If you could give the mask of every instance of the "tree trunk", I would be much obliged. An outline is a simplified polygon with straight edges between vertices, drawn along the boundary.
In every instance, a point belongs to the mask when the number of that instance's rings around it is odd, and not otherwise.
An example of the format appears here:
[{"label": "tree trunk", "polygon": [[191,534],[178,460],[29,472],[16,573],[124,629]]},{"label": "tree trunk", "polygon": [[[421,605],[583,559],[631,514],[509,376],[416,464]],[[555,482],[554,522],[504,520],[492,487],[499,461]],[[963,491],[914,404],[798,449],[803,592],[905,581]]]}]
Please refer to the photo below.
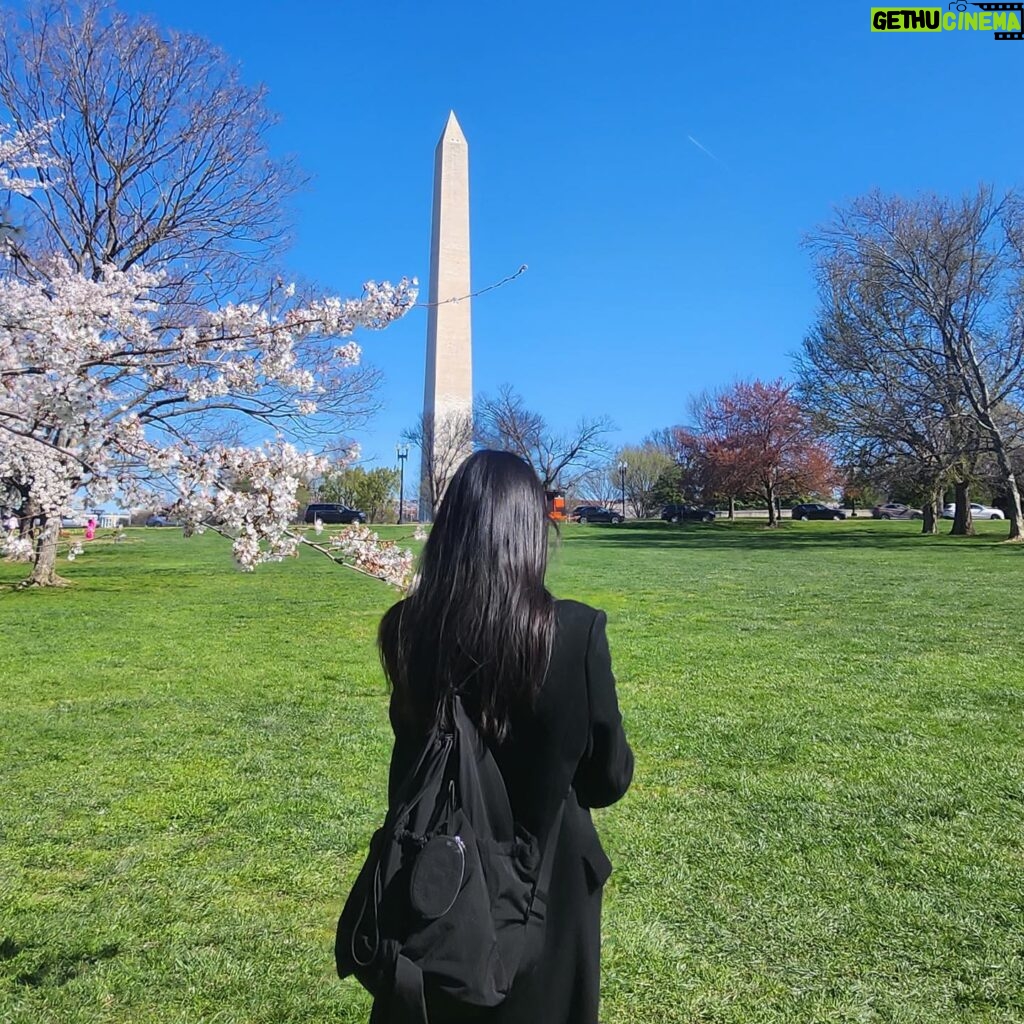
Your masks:
[{"label": "tree trunk", "polygon": [[728,500],[728,517],[730,521],[735,521],[735,497],[730,496]]},{"label": "tree trunk", "polygon": [[1008,540],[1018,542],[1024,541],[1024,514],[1022,516],[1021,497],[1014,472],[1001,434],[998,430],[990,429],[990,433],[997,462],[1003,475],[1008,497],[1009,516],[1010,526]]},{"label": "tree trunk", "polygon": [[769,527],[774,527],[778,525],[778,519],[775,501],[774,489],[770,485],[766,490],[766,495],[768,502]]},{"label": "tree trunk", "polygon": [[953,523],[949,535],[966,536],[976,535],[970,510],[969,495],[969,484],[964,481],[957,481],[955,485],[955,507]]},{"label": "tree trunk", "polygon": [[50,516],[43,518],[43,524],[36,540],[35,555],[35,562],[32,573],[22,584],[22,586],[40,586],[49,587],[70,585],[68,581],[56,573],[56,561],[59,538],[60,520]]},{"label": "tree trunk", "polygon": [[942,492],[937,490],[930,493],[922,508],[923,516],[922,534],[935,535],[940,531],[938,526],[941,510]]},{"label": "tree trunk", "polygon": [[1024,541],[1024,522],[1022,522],[1021,496],[1015,479],[1012,474],[1007,484],[1010,492],[1010,528],[1008,540],[1018,542]]}]

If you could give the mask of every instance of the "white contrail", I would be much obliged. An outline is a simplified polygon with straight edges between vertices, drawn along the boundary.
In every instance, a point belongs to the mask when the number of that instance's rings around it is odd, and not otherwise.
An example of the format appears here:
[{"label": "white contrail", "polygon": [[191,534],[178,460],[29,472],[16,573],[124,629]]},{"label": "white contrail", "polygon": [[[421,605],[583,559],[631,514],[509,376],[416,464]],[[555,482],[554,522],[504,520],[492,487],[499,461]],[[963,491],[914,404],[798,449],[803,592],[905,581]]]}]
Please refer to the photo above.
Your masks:
[{"label": "white contrail", "polygon": [[695,138],[691,135],[687,135],[687,139],[696,147],[710,158],[724,167],[726,166],[717,156]]}]

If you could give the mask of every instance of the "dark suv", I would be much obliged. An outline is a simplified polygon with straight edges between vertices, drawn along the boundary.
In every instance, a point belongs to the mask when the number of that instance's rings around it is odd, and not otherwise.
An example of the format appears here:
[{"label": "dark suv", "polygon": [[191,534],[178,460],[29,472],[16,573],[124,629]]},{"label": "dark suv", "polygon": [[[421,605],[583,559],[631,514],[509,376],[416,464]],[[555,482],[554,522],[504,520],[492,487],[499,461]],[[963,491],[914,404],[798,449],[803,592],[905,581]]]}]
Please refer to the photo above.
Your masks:
[{"label": "dark suv", "polygon": [[803,503],[793,507],[790,514],[794,520],[846,520],[846,515],[842,510],[830,507],[820,503]]},{"label": "dark suv", "polygon": [[336,503],[315,503],[307,506],[303,517],[305,523],[311,524],[318,520],[324,524],[340,524],[365,523],[366,517],[364,512]]},{"label": "dark suv", "polygon": [[663,507],[661,513],[661,520],[673,523],[688,520],[710,523],[715,519],[715,511],[686,504],[668,504]]},{"label": "dark suv", "polygon": [[589,505],[576,506],[569,518],[582,524],[601,522],[616,524],[623,522],[623,516],[605,507]]}]

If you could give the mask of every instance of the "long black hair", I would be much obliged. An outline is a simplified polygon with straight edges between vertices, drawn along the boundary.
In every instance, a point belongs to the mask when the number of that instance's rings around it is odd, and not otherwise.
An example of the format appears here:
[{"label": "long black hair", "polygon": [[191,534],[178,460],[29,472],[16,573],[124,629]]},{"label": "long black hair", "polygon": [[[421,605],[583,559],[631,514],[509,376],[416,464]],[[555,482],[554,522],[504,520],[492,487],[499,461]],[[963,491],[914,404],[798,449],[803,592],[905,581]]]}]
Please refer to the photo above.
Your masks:
[{"label": "long black hair", "polygon": [[513,708],[536,698],[548,669],[555,628],[554,602],[544,583],[549,523],[543,489],[531,467],[514,453],[486,450],[473,453],[452,476],[422,554],[419,571],[408,598],[388,610],[380,625],[378,640],[385,673],[394,688],[397,710],[409,725],[424,731],[444,713],[445,695],[457,689],[482,731],[500,741],[508,734]]}]

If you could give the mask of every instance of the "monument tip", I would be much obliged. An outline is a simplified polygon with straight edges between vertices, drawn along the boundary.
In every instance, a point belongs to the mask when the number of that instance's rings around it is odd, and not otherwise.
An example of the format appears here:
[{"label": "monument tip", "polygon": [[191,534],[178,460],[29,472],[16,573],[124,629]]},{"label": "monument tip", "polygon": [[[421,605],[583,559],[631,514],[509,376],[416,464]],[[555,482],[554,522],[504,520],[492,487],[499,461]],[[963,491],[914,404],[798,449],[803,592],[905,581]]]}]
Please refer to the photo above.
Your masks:
[{"label": "monument tip", "polygon": [[465,136],[454,110],[450,110],[444,129],[442,133],[442,138],[456,133],[464,139]]}]

